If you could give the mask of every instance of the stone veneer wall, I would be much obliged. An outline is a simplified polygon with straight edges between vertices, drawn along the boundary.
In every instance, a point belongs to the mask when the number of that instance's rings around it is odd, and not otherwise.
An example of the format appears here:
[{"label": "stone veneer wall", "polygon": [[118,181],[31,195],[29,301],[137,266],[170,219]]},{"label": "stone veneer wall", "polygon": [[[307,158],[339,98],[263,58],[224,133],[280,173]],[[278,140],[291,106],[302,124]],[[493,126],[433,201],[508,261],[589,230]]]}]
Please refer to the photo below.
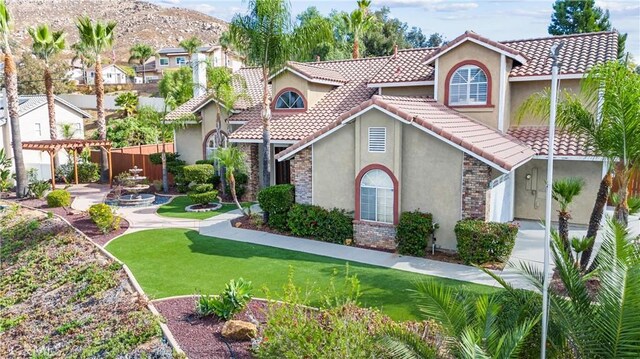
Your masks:
[{"label": "stone veneer wall", "polygon": [[391,250],[395,250],[396,248],[395,238],[396,234],[396,227],[391,224],[362,221],[353,221],[354,231],[354,240],[357,245],[371,248],[375,248]]},{"label": "stone veneer wall", "polygon": [[290,163],[291,173],[291,180],[295,187],[295,199],[296,203],[305,204],[312,204],[312,147],[308,147],[297,153]]},{"label": "stone veneer wall", "polygon": [[486,203],[486,194],[491,178],[491,170],[490,166],[469,155],[464,154],[463,167],[462,192],[462,219],[485,219]]},{"label": "stone veneer wall", "polygon": [[243,200],[248,201],[254,201],[257,199],[257,195],[259,188],[259,173],[258,144],[249,144],[245,143],[243,144],[238,144],[239,149],[245,154],[246,158],[248,181],[246,191],[243,197]]}]

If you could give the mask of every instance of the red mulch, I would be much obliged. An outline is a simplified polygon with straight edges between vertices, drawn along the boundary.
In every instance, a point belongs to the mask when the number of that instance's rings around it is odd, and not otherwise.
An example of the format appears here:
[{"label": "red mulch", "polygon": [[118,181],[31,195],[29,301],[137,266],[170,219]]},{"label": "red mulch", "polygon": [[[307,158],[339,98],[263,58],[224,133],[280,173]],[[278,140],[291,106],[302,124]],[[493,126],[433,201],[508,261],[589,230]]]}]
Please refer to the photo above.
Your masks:
[{"label": "red mulch", "polygon": [[[195,305],[196,297],[190,297],[170,299],[154,302],[154,304],[162,316],[166,319],[166,323],[177,341],[180,347],[190,359],[231,358],[231,354],[227,345],[223,340],[227,341],[232,350],[235,358],[252,358],[250,341],[232,341],[221,337],[221,331],[225,321],[213,316],[201,318],[195,313]],[[260,323],[265,323],[265,311],[267,303],[262,301],[252,300],[243,311],[237,314],[233,319],[251,322],[252,317]]]},{"label": "red mulch", "polygon": [[112,239],[124,233],[129,228],[129,223],[123,218],[121,218],[120,227],[118,230],[112,231],[105,234],[100,231],[90,218],[87,212],[77,211],[70,208],[49,208],[45,200],[37,199],[28,199],[20,200],[13,197],[6,198],[6,199],[22,205],[46,211],[51,212],[64,218],[71,223],[72,226],[78,229],[90,238],[94,242],[102,246]]}]

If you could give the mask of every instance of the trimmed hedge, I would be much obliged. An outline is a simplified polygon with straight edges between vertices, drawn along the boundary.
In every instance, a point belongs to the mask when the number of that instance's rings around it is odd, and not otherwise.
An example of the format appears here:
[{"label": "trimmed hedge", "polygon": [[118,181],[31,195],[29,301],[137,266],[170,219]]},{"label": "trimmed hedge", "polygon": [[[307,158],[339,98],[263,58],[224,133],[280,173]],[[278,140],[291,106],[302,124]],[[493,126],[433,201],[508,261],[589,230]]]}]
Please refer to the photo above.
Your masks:
[{"label": "trimmed hedge", "polygon": [[197,164],[191,165],[184,166],[183,171],[186,182],[194,182],[199,184],[206,183],[210,182],[214,174],[214,166],[207,164]]},{"label": "trimmed hedge", "polygon": [[319,206],[303,204],[294,204],[288,214],[287,224],[293,234],[297,236],[310,237],[318,239],[327,242],[343,244],[349,239],[353,239],[353,219],[346,211],[335,208],[330,211]]},{"label": "trimmed hedge", "polygon": [[433,217],[431,213],[423,213],[416,210],[412,212],[403,212],[400,217],[396,232],[396,240],[398,253],[405,255],[423,257],[430,242],[434,230]]},{"label": "trimmed hedge", "polygon": [[457,238],[457,246],[458,252],[462,260],[468,264],[483,264],[491,262],[502,262],[508,259],[514,246],[519,227],[513,223],[485,222],[481,220],[461,220],[456,225],[454,230]]},{"label": "trimmed hedge", "polygon": [[268,187],[261,190],[258,194],[258,201],[262,210],[267,213],[268,219],[268,224],[272,227],[284,231],[288,230],[287,219],[287,215],[294,203],[295,198],[294,193],[294,186],[290,184],[282,184]]},{"label": "trimmed hedge", "polygon": [[69,207],[71,203],[71,197],[70,193],[65,190],[58,189],[60,190],[54,190],[49,193],[46,198],[47,202],[47,206],[51,208],[62,207]]},{"label": "trimmed hedge", "polygon": [[212,202],[216,201],[218,195],[218,191],[197,192],[193,191],[195,192],[188,192],[188,196],[194,204],[206,205]]}]

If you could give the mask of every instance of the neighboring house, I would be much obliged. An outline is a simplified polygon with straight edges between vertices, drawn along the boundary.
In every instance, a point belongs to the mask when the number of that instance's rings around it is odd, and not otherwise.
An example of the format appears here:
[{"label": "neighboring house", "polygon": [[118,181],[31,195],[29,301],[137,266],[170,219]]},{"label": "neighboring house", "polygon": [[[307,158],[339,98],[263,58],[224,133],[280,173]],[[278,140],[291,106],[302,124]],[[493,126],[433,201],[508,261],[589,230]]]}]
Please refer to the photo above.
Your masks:
[{"label": "neighboring house", "polygon": [[[547,130],[544,121],[525,117],[520,123],[516,123],[515,112],[527,97],[550,86],[551,72],[550,47],[554,42],[565,41],[561,53],[560,88],[577,93],[580,80],[589,68],[598,63],[616,59],[618,34],[605,32],[512,41],[496,42],[472,32],[466,32],[442,47],[401,50],[390,56],[350,60],[303,63],[290,62],[270,78],[273,96],[271,130],[272,184],[291,183],[296,186],[296,202],[354,211],[355,242],[369,246],[394,248],[395,229],[401,212],[419,210],[432,213],[439,227],[436,234],[438,247],[455,251],[456,241],[453,229],[457,221],[464,218],[476,218],[504,222],[516,218],[538,220],[544,217]],[[584,224],[588,222],[600,181],[607,166],[603,159],[595,156],[588,143],[563,131],[556,131],[555,177],[579,176],[585,179],[583,194],[576,199],[572,210],[573,222]],[[256,195],[261,176],[262,126],[260,115],[261,86],[258,69],[242,69],[239,73],[245,76],[254,99],[253,106],[242,105],[223,115],[228,121],[224,134],[228,142],[237,143],[247,155],[249,172],[249,197]],[[196,114],[197,120],[176,135],[176,149],[188,163],[203,158],[215,147],[215,108],[205,94],[193,99],[169,115],[177,117],[187,113]]]},{"label": "neighboring house", "polygon": [[[49,122],[47,101],[45,95],[37,95],[33,96],[19,96],[19,105],[20,127],[22,141],[37,141],[50,139]],[[57,96],[55,102],[56,122],[58,126],[58,138],[62,138],[60,124],[71,123],[75,131],[73,138],[84,139],[84,119],[91,117],[88,113]],[[34,168],[38,170],[38,178],[48,181],[51,177],[49,155],[45,152],[25,150],[23,152],[26,169]],[[12,153],[10,143],[11,143],[10,124],[6,117],[6,112],[4,108],[4,99],[0,99],[0,139],[0,148],[4,147],[8,153]],[[61,165],[68,162],[67,156],[64,150],[59,152],[58,157]]]},{"label": "neighboring house", "polygon": [[[104,83],[106,85],[112,85],[125,84],[129,83],[129,75],[119,66],[114,64],[111,64],[103,66],[102,71]],[[95,84],[95,70],[93,67],[86,70],[86,80],[88,85],[92,85]]]}]

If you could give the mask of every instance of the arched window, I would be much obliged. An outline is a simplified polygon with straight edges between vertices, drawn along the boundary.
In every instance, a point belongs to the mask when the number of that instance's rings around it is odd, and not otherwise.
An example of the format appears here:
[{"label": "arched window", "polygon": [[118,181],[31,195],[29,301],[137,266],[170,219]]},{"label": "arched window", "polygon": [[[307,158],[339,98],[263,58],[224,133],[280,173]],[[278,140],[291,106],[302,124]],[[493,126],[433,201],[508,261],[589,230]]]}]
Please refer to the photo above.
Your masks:
[{"label": "arched window", "polygon": [[221,132],[219,137],[216,130],[213,130],[205,140],[205,159],[210,159],[218,148],[226,148],[228,144],[228,139],[227,135],[223,132]]},{"label": "arched window", "polygon": [[363,220],[390,223],[394,223],[394,184],[392,179],[385,171],[378,169],[372,169],[363,176],[360,182],[360,219]]},{"label": "arched window", "polygon": [[486,105],[488,97],[488,82],[487,75],[480,67],[473,65],[465,65],[458,68],[451,77],[449,85],[449,105]]},{"label": "arched window", "polygon": [[305,107],[304,100],[302,96],[298,93],[294,91],[286,91],[281,94],[277,99],[275,105],[275,109],[304,109]]}]

